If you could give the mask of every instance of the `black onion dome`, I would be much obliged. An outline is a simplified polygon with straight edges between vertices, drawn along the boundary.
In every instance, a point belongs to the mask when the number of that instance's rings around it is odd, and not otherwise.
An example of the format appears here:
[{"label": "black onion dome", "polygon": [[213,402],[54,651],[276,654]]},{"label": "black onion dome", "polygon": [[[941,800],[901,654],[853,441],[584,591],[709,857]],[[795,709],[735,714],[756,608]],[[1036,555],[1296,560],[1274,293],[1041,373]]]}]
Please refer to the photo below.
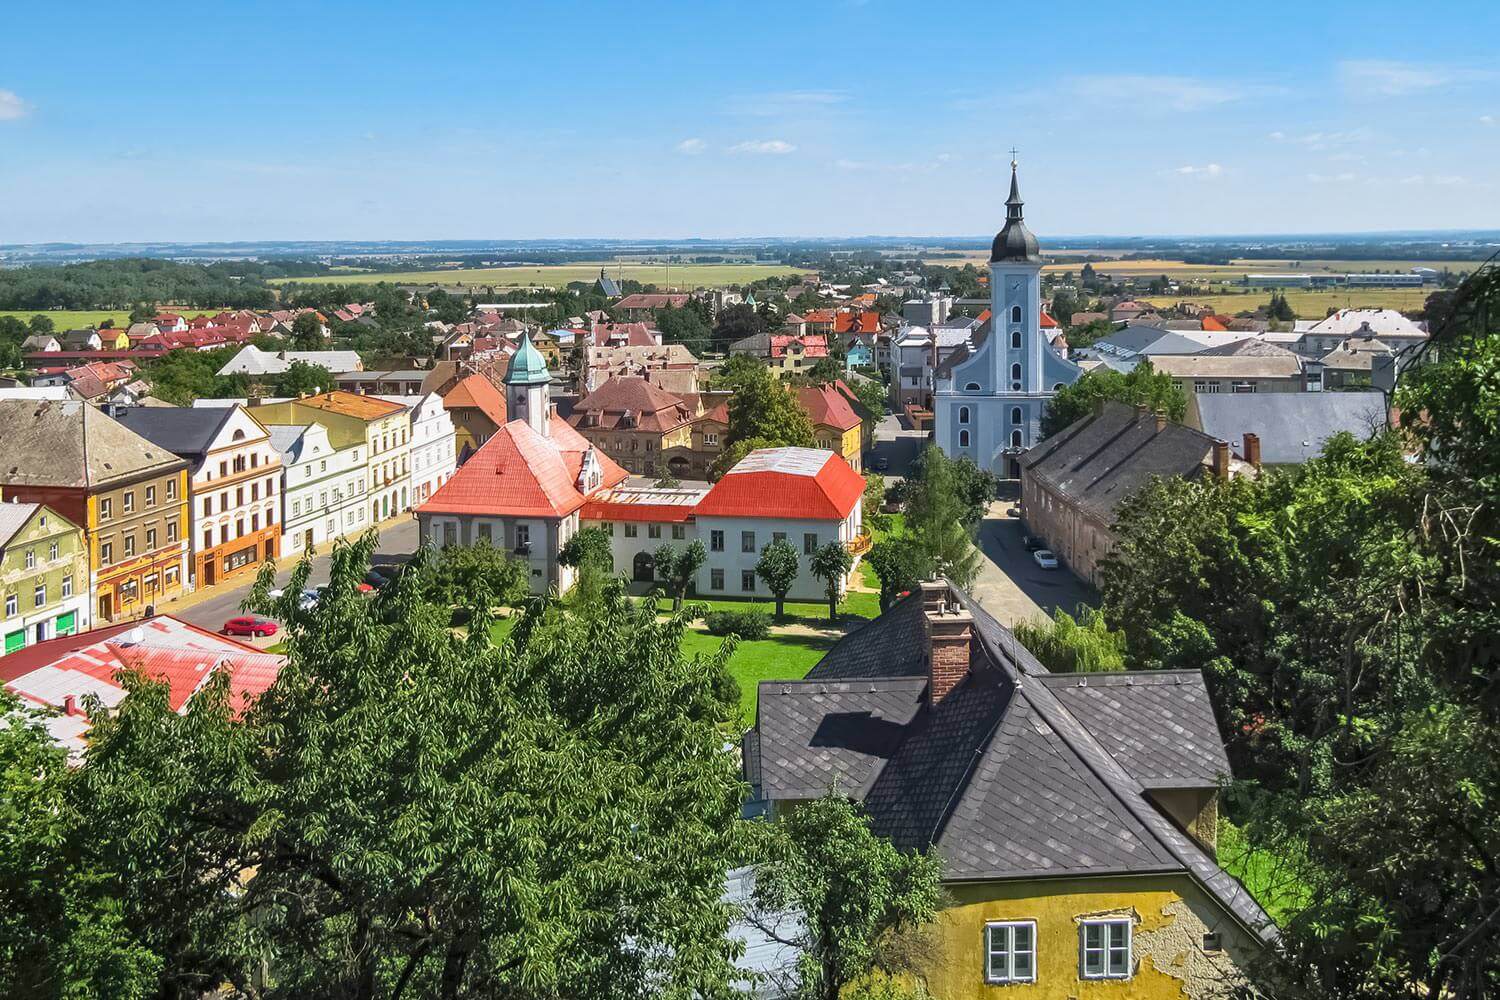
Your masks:
[{"label": "black onion dome", "polygon": [[1017,164],[1012,160],[1012,176],[1010,192],[1007,201],[1007,219],[1004,226],[993,240],[991,262],[1011,262],[1042,263],[1038,241],[1024,223],[1022,209],[1023,203],[1019,194],[1016,170]]}]

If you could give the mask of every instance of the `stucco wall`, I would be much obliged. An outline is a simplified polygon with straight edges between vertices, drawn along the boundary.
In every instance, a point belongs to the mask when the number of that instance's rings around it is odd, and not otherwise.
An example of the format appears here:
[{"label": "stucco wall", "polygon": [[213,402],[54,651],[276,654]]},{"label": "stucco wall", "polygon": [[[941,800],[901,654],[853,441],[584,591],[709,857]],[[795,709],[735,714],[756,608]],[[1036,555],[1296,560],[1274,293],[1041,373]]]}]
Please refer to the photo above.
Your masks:
[{"label": "stucco wall", "polygon": [[[925,975],[933,996],[951,1000],[1011,997],[1059,998],[1186,998],[1197,1000],[1225,997],[1240,978],[1238,971],[1257,953],[1259,946],[1186,876],[1135,876],[1115,878],[1050,880],[949,886],[951,901],[935,923]],[[985,984],[984,929],[987,921],[1032,919],[1036,924],[1037,946],[1035,983]],[[1085,980],[1080,977],[1079,920],[1086,918],[1123,918],[1132,920],[1132,978],[1120,980]],[[1205,934],[1217,932],[1221,951],[1205,951]]]}]

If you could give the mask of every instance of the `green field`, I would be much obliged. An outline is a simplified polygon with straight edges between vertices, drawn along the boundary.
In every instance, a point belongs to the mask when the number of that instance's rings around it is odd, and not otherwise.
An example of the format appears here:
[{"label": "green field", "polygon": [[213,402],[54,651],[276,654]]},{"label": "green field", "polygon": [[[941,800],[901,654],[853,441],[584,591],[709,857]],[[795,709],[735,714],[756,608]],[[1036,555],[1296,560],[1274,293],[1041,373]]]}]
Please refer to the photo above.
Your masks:
[{"label": "green field", "polygon": [[[42,315],[51,319],[57,332],[73,329],[95,327],[108,320],[113,320],[115,327],[121,328],[129,326],[129,310],[0,310],[0,316],[14,317],[26,323],[35,315]],[[184,309],[180,307],[163,306],[164,310],[177,312],[190,320],[201,314],[215,316],[221,309]]]},{"label": "green field", "polygon": [[328,284],[389,282],[401,284],[429,284],[479,286],[536,286],[563,287],[570,282],[596,280],[601,267],[605,267],[611,277],[664,287],[693,288],[742,284],[769,277],[810,273],[806,270],[783,265],[759,264],[694,264],[676,265],[614,264],[610,262],[565,265],[396,272],[367,272],[349,271],[331,275],[290,279],[295,282]]}]

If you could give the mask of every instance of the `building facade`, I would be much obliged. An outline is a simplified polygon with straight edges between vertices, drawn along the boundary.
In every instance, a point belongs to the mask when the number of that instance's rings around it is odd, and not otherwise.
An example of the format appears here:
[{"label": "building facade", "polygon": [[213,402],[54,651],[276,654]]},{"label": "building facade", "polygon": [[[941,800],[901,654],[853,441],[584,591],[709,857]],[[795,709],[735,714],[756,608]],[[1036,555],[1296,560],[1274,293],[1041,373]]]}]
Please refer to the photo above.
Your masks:
[{"label": "building facade", "polygon": [[653,477],[671,472],[679,477],[705,469],[713,456],[702,458],[693,455],[692,423],[700,414],[696,397],[691,401],[653,385],[644,376],[612,376],[575,403],[569,421],[577,431],[615,462],[632,474]]},{"label": "building facade", "polygon": [[88,629],[90,621],[87,550],[81,528],[49,507],[36,503],[14,502],[0,504],[0,632],[4,655],[33,644]]},{"label": "building facade", "polygon": [[268,431],[282,461],[282,552],[297,555],[320,551],[337,538],[356,534],[371,525],[369,506],[366,501],[368,472],[364,457],[365,445],[358,443],[335,447],[324,424],[314,422],[303,425],[272,425]]},{"label": "building facade", "polygon": [[1014,161],[1005,224],[993,242],[990,263],[991,314],[988,335],[972,347],[960,349],[938,367],[935,377],[934,424],[936,442],[948,456],[967,457],[1005,479],[1020,479],[1019,455],[1039,441],[1042,411],[1057,390],[1076,381],[1083,371],[1057,353],[1042,330],[1041,273],[1043,262],[1036,239],[1025,225]]},{"label": "building facade", "polygon": [[411,506],[417,506],[424,502],[451,477],[456,468],[456,434],[454,424],[441,398],[435,393],[427,393],[414,402],[409,411],[410,430]]}]

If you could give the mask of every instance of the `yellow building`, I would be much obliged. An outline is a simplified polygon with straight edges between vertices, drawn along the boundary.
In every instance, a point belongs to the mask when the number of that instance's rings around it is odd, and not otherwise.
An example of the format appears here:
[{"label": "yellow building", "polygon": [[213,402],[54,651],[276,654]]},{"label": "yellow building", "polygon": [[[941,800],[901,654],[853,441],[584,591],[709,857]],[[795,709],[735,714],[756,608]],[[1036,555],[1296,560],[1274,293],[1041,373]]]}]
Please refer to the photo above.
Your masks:
[{"label": "yellow building", "polygon": [[1229,768],[1201,674],[1182,671],[1052,675],[1016,642],[1013,635],[960,592],[941,581],[926,584],[864,628],[845,637],[802,680],[761,683],[756,727],[745,738],[745,768],[754,793],[771,818],[834,789],[861,799],[876,831],[903,848],[937,852],[943,863],[947,903],[930,930],[922,973],[934,996],[957,1000],[986,997],[1088,998],[1220,998],[1244,981],[1244,969],[1277,934],[1269,918],[1238,882],[1216,865],[1217,787]]},{"label": "yellow building", "polygon": [[869,446],[865,422],[861,418],[850,395],[845,395],[835,383],[816,386],[801,386],[796,390],[800,404],[809,414],[813,425],[815,446],[841,455],[856,472],[861,472],[863,455]]}]

